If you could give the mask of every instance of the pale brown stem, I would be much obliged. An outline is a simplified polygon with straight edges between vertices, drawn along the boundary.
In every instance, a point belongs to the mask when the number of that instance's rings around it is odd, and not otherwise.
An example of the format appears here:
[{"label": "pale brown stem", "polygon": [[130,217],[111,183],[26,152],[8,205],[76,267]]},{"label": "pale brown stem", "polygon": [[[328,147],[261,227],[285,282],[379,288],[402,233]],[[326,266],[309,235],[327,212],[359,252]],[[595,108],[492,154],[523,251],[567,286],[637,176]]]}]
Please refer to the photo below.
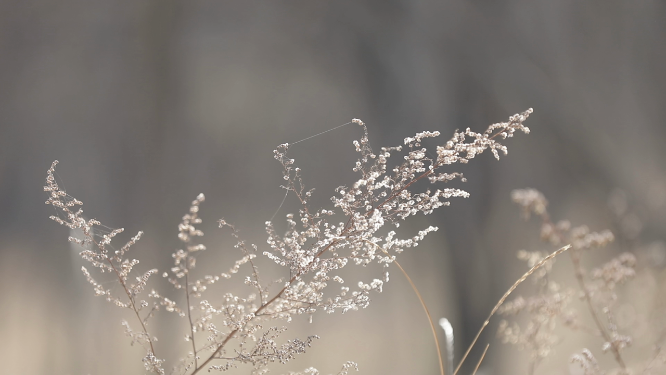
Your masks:
[{"label": "pale brown stem", "polygon": [[[148,340],[151,352],[153,356],[157,357],[154,349],[152,339],[149,334],[143,320],[140,316],[132,295],[126,285],[118,270],[113,263],[113,261],[105,254],[106,259],[114,271],[120,283],[128,297],[133,310],[137,318],[141,325],[142,329]],[[100,246],[97,242],[93,241],[98,247]]]},{"label": "pale brown stem", "polygon": [[[220,343],[217,349],[202,363],[200,367],[195,368],[195,369],[191,375],[194,375],[204,368],[208,363],[212,361],[223,348],[232,337],[240,330],[236,329],[229,333],[229,334],[222,343]],[[276,295],[264,304],[259,307],[254,313],[255,317],[262,311],[282,296],[282,295],[287,289],[296,279],[302,275],[300,274],[295,275],[289,280],[288,285],[284,286]],[[316,254],[315,259],[320,257],[322,255],[332,246],[338,242],[336,240],[325,247],[318,253]]]},{"label": "pale brown stem", "polygon": [[571,245],[567,245],[550,254],[540,261],[528,271],[511,286],[494,307],[488,317],[485,321],[465,353],[452,375],[456,375],[480,336],[489,322],[491,318],[515,289],[531,275],[548,261],[571,248]]},{"label": "pale brown stem", "polygon": [[627,368],[617,347],[616,346],[599,318],[592,302],[591,294],[586,284],[584,279],[582,266],[580,264],[580,257],[578,253],[574,252],[570,254],[574,265],[574,271],[576,278],[583,293],[583,299],[585,300],[593,320],[604,340],[610,344],[610,349],[613,354],[615,359],[623,370]]},{"label": "pale brown stem", "polygon": [[190,293],[190,287],[188,278],[189,274],[189,268],[185,274],[186,293],[187,315],[189,323],[190,331],[190,337],[192,344],[194,359],[194,364],[196,369],[198,366],[198,359],[195,341],[194,332],[194,326],[192,320],[191,314]]},{"label": "pale brown stem", "polygon": [[[431,316],[423,298],[422,297],[415,284],[404,269],[397,260],[392,261],[401,271],[406,278],[413,289],[421,304],[427,316],[434,339],[436,347],[437,353],[440,369],[440,374],[445,375],[445,373],[442,356],[441,355],[441,350],[436,330]],[[374,243],[366,240],[363,240],[367,243],[373,245],[379,249],[387,255],[388,255],[387,251]]]},{"label": "pale brown stem", "polygon": [[[580,252],[576,250],[570,253],[571,259],[574,266],[574,273],[577,281],[583,293],[583,298],[586,302],[586,304],[595,324],[604,340],[611,344],[610,349],[613,354],[615,359],[623,370],[626,370],[626,366],[622,358],[618,348],[614,345],[612,340],[598,316],[593,304],[591,294],[584,279],[583,269],[580,262]],[[546,212],[541,215],[543,223],[550,225],[555,231],[560,241],[565,240],[564,236],[558,231],[556,226],[552,222],[547,212]]]},{"label": "pale brown stem", "polygon": [[436,330],[431,316],[423,298],[422,297],[417,288],[407,273],[397,261],[398,260],[393,261],[402,272],[405,276],[412,287],[420,302],[427,316],[430,326],[435,342],[437,353],[440,369],[440,374],[445,375],[445,373],[442,356],[441,354],[441,350]]},{"label": "pale brown stem", "polygon": [[489,347],[489,344],[487,344],[483,352],[481,357],[478,362],[472,374],[472,375],[476,375],[477,372],[480,367],[481,364],[484,359],[486,354]]}]

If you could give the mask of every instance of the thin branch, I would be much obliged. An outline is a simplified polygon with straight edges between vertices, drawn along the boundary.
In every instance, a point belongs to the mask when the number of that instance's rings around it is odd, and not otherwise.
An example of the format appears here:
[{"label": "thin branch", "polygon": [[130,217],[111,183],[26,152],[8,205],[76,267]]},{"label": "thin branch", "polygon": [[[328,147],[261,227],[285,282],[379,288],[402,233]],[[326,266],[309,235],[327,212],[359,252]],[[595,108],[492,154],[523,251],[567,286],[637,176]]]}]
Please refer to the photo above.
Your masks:
[{"label": "thin branch", "polygon": [[572,245],[567,245],[563,247],[547,256],[540,261],[528,271],[511,286],[494,307],[488,317],[485,321],[465,353],[453,374],[456,375],[480,336],[489,322],[491,318],[497,311],[513,291],[532,274],[544,265],[550,260],[562,253],[570,249]]},{"label": "thin branch", "polygon": [[583,299],[585,300],[593,320],[598,328],[600,333],[605,341],[611,344],[610,347],[615,359],[623,370],[627,368],[616,345],[614,344],[612,339],[599,318],[592,302],[591,294],[585,282],[583,274],[583,269],[580,263],[580,255],[576,250],[575,252],[570,253],[573,265],[574,265],[574,273],[580,287],[583,292]]},{"label": "thin branch", "polygon": [[[403,274],[406,278],[413,289],[421,304],[427,316],[430,326],[435,342],[437,353],[440,369],[440,374],[445,375],[445,373],[441,351],[437,333],[430,313],[426,305],[424,300],[415,284],[404,269],[397,260],[393,261]],[[367,240],[363,241],[375,246],[387,255],[389,255],[387,251],[381,247],[374,243]]]},{"label": "thin branch", "polygon": [[486,354],[489,347],[489,344],[486,344],[486,346],[483,352],[481,357],[478,362],[472,374],[472,375],[476,375],[477,372],[481,364],[484,359]]},{"label": "thin branch", "polygon": [[[580,251],[574,250],[570,255],[574,268],[574,273],[577,281],[583,293],[583,298],[586,302],[586,304],[595,324],[597,327],[602,337],[606,342],[611,343],[610,349],[613,354],[615,359],[623,370],[626,370],[626,366],[618,349],[599,318],[592,301],[591,293],[585,282],[583,268],[580,261]],[[565,237],[552,222],[547,212],[545,212],[540,215],[544,224],[552,226],[551,227],[560,241],[564,242]]]},{"label": "thin branch", "polygon": [[[143,320],[140,316],[139,311],[136,307],[136,305],[133,297],[127,286],[113,262],[105,253],[104,256],[105,258],[110,265],[114,271],[120,283],[128,297],[133,310],[137,318],[141,325],[144,334],[147,337],[151,352],[153,356],[157,357],[154,349],[152,339],[148,332],[145,324]],[[91,240],[96,246],[100,246],[98,242]]]},{"label": "thin branch", "polygon": [[412,287],[420,302],[427,316],[430,326],[435,342],[441,375],[445,375],[445,373],[442,356],[441,354],[441,350],[436,330],[431,316],[423,298],[422,297],[417,288],[407,273],[399,263],[395,259],[394,262],[397,266],[402,272],[405,276]]},{"label": "thin branch", "polygon": [[195,342],[194,331],[194,326],[191,315],[191,310],[190,295],[189,272],[189,268],[185,274],[186,293],[187,311],[187,315],[189,323],[190,331],[190,337],[192,344],[194,359],[195,368],[199,367],[198,366],[198,359],[196,346]]}]

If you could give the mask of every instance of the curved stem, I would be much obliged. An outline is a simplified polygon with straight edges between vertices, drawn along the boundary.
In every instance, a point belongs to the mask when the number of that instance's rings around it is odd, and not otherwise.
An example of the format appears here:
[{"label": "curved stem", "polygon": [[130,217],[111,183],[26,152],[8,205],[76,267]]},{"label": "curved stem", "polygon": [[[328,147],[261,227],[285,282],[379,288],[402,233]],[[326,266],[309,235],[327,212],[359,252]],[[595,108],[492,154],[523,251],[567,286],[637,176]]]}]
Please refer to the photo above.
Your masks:
[{"label": "curved stem", "polygon": [[[105,255],[106,259],[114,271],[120,283],[129,299],[132,309],[141,325],[143,332],[147,337],[152,355],[156,357],[155,351],[153,345],[152,339],[149,334],[143,320],[140,316],[133,297],[127,286],[113,262],[109,257]],[[93,241],[98,247],[100,246],[97,242]]]},{"label": "curved stem", "polygon": [[191,312],[190,295],[190,288],[188,276],[189,274],[189,268],[185,274],[186,293],[187,313],[190,329],[190,339],[191,337],[193,351],[195,368],[199,367],[198,366],[198,359],[195,341],[194,334],[194,326],[192,320]]},{"label": "curved stem", "polygon": [[445,375],[445,373],[442,356],[441,354],[441,350],[436,330],[431,316],[423,298],[422,297],[417,288],[407,273],[397,261],[398,260],[393,261],[402,272],[405,276],[412,287],[420,302],[427,316],[430,326],[435,342],[441,375]]},{"label": "curved stem", "polygon": [[[427,316],[434,339],[436,347],[437,353],[440,369],[440,374],[445,375],[445,372],[441,353],[441,349],[438,338],[436,330],[431,316],[423,298],[422,297],[415,284],[407,273],[397,260],[392,261],[401,271],[406,278],[413,289],[421,304]],[[366,240],[363,241],[367,243],[373,245],[379,249],[387,255],[389,255],[387,251],[373,242]]]}]

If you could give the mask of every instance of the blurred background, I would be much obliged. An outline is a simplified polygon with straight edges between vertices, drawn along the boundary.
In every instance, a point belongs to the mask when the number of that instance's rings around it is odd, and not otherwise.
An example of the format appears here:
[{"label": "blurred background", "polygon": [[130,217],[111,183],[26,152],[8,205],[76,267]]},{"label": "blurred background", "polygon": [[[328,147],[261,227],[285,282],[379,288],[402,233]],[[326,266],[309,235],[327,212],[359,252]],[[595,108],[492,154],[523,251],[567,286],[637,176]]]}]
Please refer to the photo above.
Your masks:
[{"label": "blurred background", "polygon": [[[95,295],[79,270],[84,263],[67,242],[68,230],[47,218],[54,213],[42,188],[51,161],[59,159],[58,180],[71,195],[83,201],[85,213],[112,228],[125,227],[125,239],[142,229],[146,233],[130,254],[142,261],[137,270],[170,268],[172,252],[180,247],[176,226],[198,192],[207,195],[201,210],[207,250],[201,261],[224,273],[240,255],[225,231],[217,228],[216,220],[223,217],[237,226],[244,238],[265,248],[264,222],[275,213],[283,197],[281,169],[271,152],[279,143],[294,142],[358,118],[367,123],[372,147],[401,145],[403,138],[422,130],[441,131],[443,144],[456,129],[482,130],[532,106],[534,113],[527,122],[533,133],[504,141],[510,152],[498,162],[487,152],[460,169],[469,180],[461,187],[472,194],[428,217],[418,216],[399,228],[406,237],[431,224],[441,229],[399,258],[422,292],[435,319],[446,315],[456,331],[456,358],[463,352],[497,300],[527,268],[514,257],[519,249],[553,251],[539,242],[538,223],[524,222],[510,198],[511,189],[533,187],[547,195],[554,220],[569,218],[574,225],[587,224],[593,230],[609,229],[629,240],[594,255],[604,261],[621,251],[648,248],[650,269],[663,277],[666,218],[666,22],[666,4],[659,1],[434,1],[430,0],[245,2],[237,1],[4,1],[0,2],[0,360],[5,374],[142,374],[142,349],[130,346],[119,321],[133,318]],[[324,374],[336,373],[346,360],[358,361],[362,374],[435,374],[438,368],[428,322],[404,277],[395,269],[390,282],[365,311],[315,317],[313,324],[296,320],[282,338],[321,336],[307,354],[272,372],[280,374],[314,365]],[[308,186],[316,188],[314,203],[328,206],[335,187],[353,183],[354,139],[361,138],[360,128],[350,125],[294,145],[290,150]],[[485,374],[525,374],[530,355],[498,342],[495,320],[480,342],[492,344],[481,370]],[[186,331],[166,334],[185,321],[159,317],[153,325],[164,354],[174,358],[188,349],[181,343]],[[568,358],[585,345],[563,338],[553,357],[538,367],[541,374],[574,374]],[[277,222],[297,207],[289,198],[276,217]],[[567,257],[554,266],[566,276]],[[602,356],[598,339],[589,348]],[[163,280],[155,279],[156,288],[169,289]],[[475,350],[469,363],[476,363],[481,350]],[[248,367],[231,373],[249,373]]]}]

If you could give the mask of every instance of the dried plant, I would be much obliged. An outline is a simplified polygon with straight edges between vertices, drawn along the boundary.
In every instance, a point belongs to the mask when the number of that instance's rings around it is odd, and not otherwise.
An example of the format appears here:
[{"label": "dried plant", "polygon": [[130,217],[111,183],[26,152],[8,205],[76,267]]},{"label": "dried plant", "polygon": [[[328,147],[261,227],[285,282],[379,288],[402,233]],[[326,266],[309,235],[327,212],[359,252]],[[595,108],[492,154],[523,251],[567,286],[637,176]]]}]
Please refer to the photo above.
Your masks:
[{"label": "dried plant", "polygon": [[[530,351],[529,374],[533,374],[538,364],[548,356],[560,339],[556,332],[557,323],[574,330],[581,330],[601,339],[599,347],[602,353],[610,353],[616,365],[607,371],[603,370],[591,350],[584,348],[572,356],[572,362],[579,365],[585,375],[614,374],[652,374],[664,369],[665,358],[662,348],[666,326],[656,320],[651,329],[659,333],[653,338],[646,334],[632,334],[629,327],[620,327],[617,323],[617,309],[622,296],[617,287],[637,277],[637,258],[632,252],[623,252],[600,267],[587,271],[582,264],[583,255],[593,249],[602,248],[614,241],[615,237],[609,230],[594,233],[586,226],[572,227],[568,221],[552,222],[547,210],[548,203],[544,195],[534,189],[514,190],[512,196],[513,201],[521,206],[525,219],[534,214],[541,218],[541,239],[557,247],[569,242],[573,249],[569,252],[578,288],[564,288],[550,276],[551,266],[542,268],[535,278],[538,288],[537,294],[524,298],[520,296],[501,307],[500,314],[515,315],[525,312],[530,316],[526,327],[521,327],[516,323],[511,324],[505,320],[500,323],[499,334],[504,342],[513,344]],[[652,353],[644,358],[633,358],[629,364],[624,353],[636,338],[647,340],[654,339]],[[518,258],[527,262],[529,266],[543,259],[546,253],[541,251],[529,252],[522,250],[518,252]],[[578,313],[570,306],[575,295],[581,299],[587,311]],[[593,323],[592,327],[582,324],[580,313],[586,313]],[[662,310],[654,310],[660,316],[666,311]],[[643,289],[641,293],[649,292]]]},{"label": "dried plant", "polygon": [[[203,371],[231,369],[243,364],[250,365],[254,374],[268,373],[268,363],[285,363],[308,349],[317,336],[279,341],[285,330],[284,323],[297,315],[356,310],[368,306],[371,291],[380,292],[389,278],[388,269],[404,249],[417,246],[427,234],[438,229],[431,226],[411,236],[400,238],[394,230],[385,230],[387,223],[398,227],[401,221],[418,213],[429,214],[439,207],[449,205],[449,198],[470,196],[464,190],[453,188],[417,191],[415,183],[423,179],[433,184],[465,179],[461,173],[442,170],[448,165],[467,162],[488,148],[498,160],[499,153],[508,151],[499,141],[513,136],[516,131],[530,132],[523,124],[531,110],[510,117],[509,121],[492,125],[483,133],[456,131],[450,140],[437,148],[433,158],[421,144],[425,139],[439,136],[439,132],[423,132],[404,139],[405,159],[389,169],[389,158],[404,151],[402,146],[382,148],[375,154],[370,146],[367,129],[362,121],[354,119],[353,123],[362,127],[364,135],[354,144],[359,157],[353,170],[361,175],[352,185],[338,187],[330,209],[310,207],[311,190],[306,189],[300,170],[287,155],[289,144],[281,144],[275,151],[275,157],[282,165],[285,183],[282,187],[299,200],[299,213],[286,215],[287,229],[285,234],[278,233],[271,221],[266,222],[268,249],[262,251],[242,240],[234,227],[222,219],[218,226],[229,228],[242,257],[226,272],[197,278],[194,272],[198,254],[207,249],[196,240],[204,234],[197,226],[202,223],[197,211],[204,200],[203,193],[196,198],[178,228],[183,248],[173,253],[174,267],[162,274],[175,288],[183,292],[183,300],[176,302],[148,287],[148,282],[158,271],[152,268],[136,277],[134,270],[140,261],[126,257],[128,252],[141,236],[141,231],[117,251],[110,247],[111,240],[123,229],[112,230],[100,237],[96,236],[100,221],[83,219],[81,203],[59,187],[54,177],[56,160],[48,170],[45,189],[50,194],[47,202],[60,210],[61,215],[50,217],[60,224],[82,232],[82,237],[68,239],[84,247],[81,256],[101,273],[112,273],[124,292],[119,296],[96,280],[85,267],[81,269],[96,293],[117,306],[128,310],[133,323],[123,322],[127,336],[145,349],[144,366],[150,373],[165,374],[165,360],[155,350],[156,335],[150,328],[151,318],[162,309],[182,317],[189,334],[184,338],[192,346],[190,351],[170,373],[195,374]],[[216,303],[204,298],[210,285],[243,272],[247,274],[243,282],[252,290],[244,296],[227,293],[216,297]],[[348,287],[338,272],[349,264],[365,266],[375,263],[383,267],[383,273]],[[280,289],[271,293],[270,284],[261,279],[254,259],[260,255],[267,257],[284,270],[282,279],[277,280]],[[338,374],[345,374],[357,365],[347,361]],[[298,374],[319,374],[315,368],[309,368]]]}]

